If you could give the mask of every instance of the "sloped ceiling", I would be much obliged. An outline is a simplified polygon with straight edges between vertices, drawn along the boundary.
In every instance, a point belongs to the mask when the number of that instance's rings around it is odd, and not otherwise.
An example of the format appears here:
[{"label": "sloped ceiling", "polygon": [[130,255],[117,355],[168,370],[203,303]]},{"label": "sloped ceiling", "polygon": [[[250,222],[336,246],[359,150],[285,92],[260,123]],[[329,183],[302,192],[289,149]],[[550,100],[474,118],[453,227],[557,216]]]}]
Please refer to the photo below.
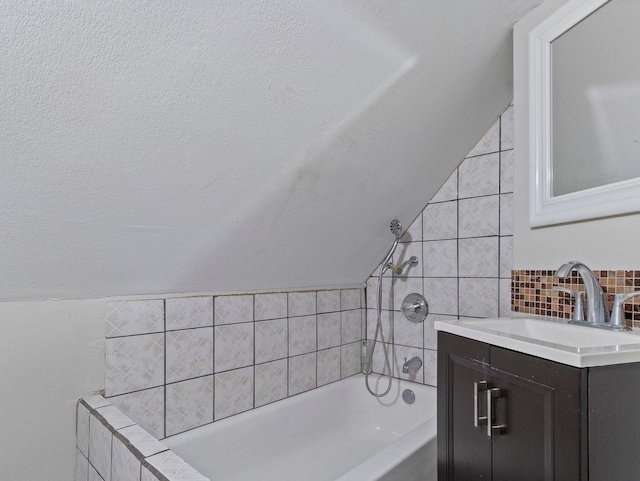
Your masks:
[{"label": "sloped ceiling", "polygon": [[0,177],[0,300],[197,292],[223,292],[361,284],[392,243],[389,220],[397,217],[407,226],[512,98],[511,26],[540,0],[336,1],[238,0],[222,1],[12,1],[0,4],[0,133],[2,173]]}]

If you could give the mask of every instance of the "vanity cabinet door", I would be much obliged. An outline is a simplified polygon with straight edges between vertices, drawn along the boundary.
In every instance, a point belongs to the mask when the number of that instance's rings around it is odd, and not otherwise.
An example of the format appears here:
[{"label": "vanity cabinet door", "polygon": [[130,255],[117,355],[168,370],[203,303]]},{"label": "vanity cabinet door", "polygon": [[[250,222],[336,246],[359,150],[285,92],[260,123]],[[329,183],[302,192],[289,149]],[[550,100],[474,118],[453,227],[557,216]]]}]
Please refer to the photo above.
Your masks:
[{"label": "vanity cabinet door", "polygon": [[[474,422],[474,414],[478,417],[486,416],[486,401],[485,388],[489,382],[490,369],[487,363],[489,356],[489,345],[451,335],[439,335],[438,358],[438,481],[489,481],[491,477],[491,441],[486,434],[486,419]],[[476,408],[474,413],[474,385],[478,392]]]},{"label": "vanity cabinet door", "polygon": [[517,352],[491,346],[491,388],[495,389],[496,396],[493,402],[494,424],[503,427],[495,430],[492,439],[492,455],[493,481],[580,481],[586,472],[581,473],[581,430],[582,414],[580,409],[581,401],[581,370]]},{"label": "vanity cabinet door", "polygon": [[[588,481],[587,456],[587,371],[445,333],[438,334],[438,481],[494,480],[502,481]],[[474,422],[476,416],[486,416],[484,420]],[[487,421],[491,421],[491,436],[488,431]],[[474,396],[474,386],[478,387],[478,396]]]}]

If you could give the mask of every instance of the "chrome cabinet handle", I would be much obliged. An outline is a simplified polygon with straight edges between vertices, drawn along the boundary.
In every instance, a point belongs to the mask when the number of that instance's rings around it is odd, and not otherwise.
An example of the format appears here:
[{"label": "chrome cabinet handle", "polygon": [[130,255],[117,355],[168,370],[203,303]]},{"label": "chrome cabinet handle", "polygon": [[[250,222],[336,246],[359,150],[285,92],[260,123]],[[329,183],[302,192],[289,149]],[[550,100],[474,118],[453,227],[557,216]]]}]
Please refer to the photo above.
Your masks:
[{"label": "chrome cabinet handle", "polygon": [[493,399],[500,398],[501,396],[501,390],[498,388],[491,388],[486,391],[487,411],[487,435],[489,438],[493,437],[494,432],[499,436],[502,432],[502,430],[507,427],[504,425],[493,425]]},{"label": "chrome cabinet handle", "polygon": [[474,382],[473,401],[473,417],[474,427],[479,427],[480,425],[484,425],[487,421],[487,416],[479,417],[479,393],[487,390],[487,381],[481,381],[479,382]]}]

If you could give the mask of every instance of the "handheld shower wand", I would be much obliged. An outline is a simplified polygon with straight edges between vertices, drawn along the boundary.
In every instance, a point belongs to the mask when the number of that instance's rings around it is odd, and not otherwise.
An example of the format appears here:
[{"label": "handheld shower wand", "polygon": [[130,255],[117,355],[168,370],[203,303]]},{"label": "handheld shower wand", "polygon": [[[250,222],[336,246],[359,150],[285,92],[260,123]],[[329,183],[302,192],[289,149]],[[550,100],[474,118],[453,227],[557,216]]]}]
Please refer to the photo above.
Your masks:
[{"label": "handheld shower wand", "polygon": [[[380,268],[378,277],[377,296],[377,319],[374,337],[365,372],[365,385],[370,394],[376,397],[381,397],[385,396],[390,392],[392,384],[392,377],[390,361],[385,339],[383,333],[381,317],[382,305],[382,278],[387,269],[393,268],[393,255],[396,249],[402,233],[402,226],[399,220],[393,219],[390,224],[391,232],[395,235],[395,239],[391,248],[385,256]],[[374,392],[369,385],[369,375],[372,371],[372,360],[378,338],[380,338],[384,354],[384,359],[385,363],[384,368],[386,370],[388,379],[388,385],[385,391],[381,393]]]},{"label": "handheld shower wand", "polygon": [[390,228],[391,232],[395,235],[395,239],[392,246],[384,258],[381,264],[385,269],[391,268],[393,265],[393,255],[396,249],[401,236],[402,230],[402,225],[400,221],[395,219],[390,222]]}]

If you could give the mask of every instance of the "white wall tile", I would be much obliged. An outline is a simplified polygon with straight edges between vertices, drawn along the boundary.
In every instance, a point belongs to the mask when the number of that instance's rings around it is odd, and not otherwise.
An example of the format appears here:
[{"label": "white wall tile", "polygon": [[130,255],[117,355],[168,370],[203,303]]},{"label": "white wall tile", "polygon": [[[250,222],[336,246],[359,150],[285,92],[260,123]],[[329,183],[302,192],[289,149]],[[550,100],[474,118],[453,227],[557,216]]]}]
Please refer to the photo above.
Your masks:
[{"label": "white wall tile", "polygon": [[465,159],[459,168],[459,199],[464,198],[491,195],[499,193],[500,168],[499,157],[499,153],[496,153]]},{"label": "white wall tile", "polygon": [[361,306],[361,300],[360,289],[346,289],[341,291],[341,310],[343,311],[353,309],[359,309]]},{"label": "white wall tile", "polygon": [[306,316],[290,318],[288,322],[289,356],[295,356],[301,354],[308,353],[316,350],[317,342],[317,324],[316,315]]},{"label": "white wall tile", "polygon": [[112,428],[116,430],[129,426],[136,424],[132,419],[120,410],[114,405],[111,405],[95,410],[94,413],[97,413],[104,418],[104,419]]},{"label": "white wall tile", "polygon": [[345,344],[362,340],[362,312],[361,308],[356,310],[344,311],[341,312],[341,344]]},{"label": "white wall tile", "polygon": [[460,279],[460,316],[479,317],[498,317],[498,289],[499,279]]},{"label": "white wall tile", "polygon": [[89,435],[89,420],[90,412],[88,408],[79,402],[77,405],[77,414],[76,437],[76,445],[79,451],[86,457],[88,457]]},{"label": "white wall tile", "polygon": [[[393,301],[393,292],[391,288],[393,281],[391,277],[383,277],[382,282],[382,309],[390,309]],[[378,283],[378,277],[370,277],[367,281],[367,306],[373,307],[377,307]]]},{"label": "white wall tile", "polygon": [[[375,348],[373,352],[372,365],[373,372],[379,374],[386,375],[389,371],[387,367],[383,345],[381,342],[377,342]],[[384,344],[387,349],[389,365],[391,372],[393,372],[394,362],[394,349],[395,349],[393,344]],[[380,391],[376,389],[376,393]],[[386,383],[385,386],[386,389]]]},{"label": "white wall tile", "polygon": [[513,199],[513,194],[501,194],[500,197],[500,235],[513,235],[514,214]]},{"label": "white wall tile", "polygon": [[459,249],[459,273],[460,277],[498,277],[499,271],[499,239],[496,235],[495,237],[488,237],[461,239],[458,241]]},{"label": "white wall tile", "polygon": [[118,433],[125,438],[127,444],[133,446],[140,456],[147,457],[169,449],[169,448],[137,424],[132,426],[126,427],[119,430]]},{"label": "white wall tile", "polygon": [[422,277],[423,273],[422,254],[422,242],[411,242],[409,243],[399,243],[395,253],[394,254],[394,264],[398,266],[405,262],[410,260],[411,257],[415,256],[418,260],[418,266],[411,266],[407,265],[403,270],[402,277]]},{"label": "white wall tile", "polygon": [[451,320],[455,320],[459,317],[455,316],[449,316],[433,314],[430,313],[424,323],[424,345],[425,349],[436,350],[437,348],[437,332],[434,328],[434,322],[440,320],[446,321]]},{"label": "white wall tile", "polygon": [[318,387],[335,381],[340,380],[340,347],[334,347],[334,348],[318,351],[317,356],[317,383]]},{"label": "white wall tile", "polygon": [[340,311],[340,290],[328,290],[324,291],[318,291],[317,296],[317,313],[324,313]]},{"label": "white wall tile", "polygon": [[317,307],[316,302],[316,291],[310,292],[290,292],[288,295],[288,316],[291,317],[311,315],[316,314]]},{"label": "white wall tile", "polygon": [[393,282],[393,289],[394,293],[393,308],[395,310],[400,310],[403,301],[406,296],[411,293],[421,293],[423,289],[423,278],[394,277]]},{"label": "white wall tile", "polygon": [[[387,311],[383,310],[381,313],[381,327],[385,342],[393,342],[393,311]],[[375,334],[377,323],[377,309],[367,309],[367,339],[373,340]],[[380,342],[380,337],[378,334],[378,339]]]},{"label": "white wall tile", "polygon": [[411,224],[408,228],[406,228],[399,242],[418,242],[422,240],[422,214],[420,214]]},{"label": "white wall tile", "polygon": [[213,297],[190,297],[186,298],[175,298],[166,300],[166,330],[172,330],[202,327],[208,327],[213,325]]},{"label": "white wall tile", "polygon": [[213,373],[213,327],[205,327],[203,328],[191,329],[167,332],[166,337],[166,382],[170,383],[211,374]]},{"label": "white wall tile", "polygon": [[424,278],[424,295],[429,305],[430,310],[433,314],[458,315],[458,279],[454,278],[444,278],[430,279]]},{"label": "white wall tile", "polygon": [[287,293],[279,293],[277,294],[255,294],[255,320],[264,320],[282,318],[287,317]]},{"label": "white wall tile", "polygon": [[434,240],[455,239],[458,234],[457,215],[458,217],[458,201],[452,201],[427,205],[423,212],[423,240]]},{"label": "white wall tile", "polygon": [[112,452],[112,466],[111,481],[140,481],[140,475],[141,463],[127,447],[119,439],[114,436]]},{"label": "white wall tile", "polygon": [[512,315],[511,306],[511,279],[500,279],[500,289],[499,312],[500,317],[508,317]]},{"label": "white wall tile", "polygon": [[106,406],[112,404],[112,403],[100,394],[90,394],[90,395],[83,397],[83,401],[87,404],[91,410]]},{"label": "white wall tile", "polygon": [[[167,451],[155,455],[145,459],[143,465],[147,464],[151,466],[161,473],[165,478],[171,481],[210,481],[190,466],[181,458],[171,451]],[[154,480],[156,479],[149,471],[146,466],[143,466],[143,472],[142,481]]]},{"label": "white wall tile", "polygon": [[445,182],[436,194],[431,200],[432,203],[456,200],[457,198],[458,169],[456,169]]},{"label": "white wall tile", "polygon": [[[423,383],[424,377],[424,361],[423,357],[424,353],[424,349],[397,345],[395,347],[395,355],[394,366],[395,372],[394,376],[403,379],[416,382]],[[423,363],[421,367],[416,371],[412,371],[406,374],[402,372],[404,363],[415,356],[419,357]]]},{"label": "white wall tile", "polygon": [[90,415],[89,461],[101,477],[106,481],[111,481],[110,477],[111,473],[112,443],[112,434],[94,415]]},{"label": "white wall tile", "polygon": [[141,427],[160,440],[165,437],[164,421],[165,405],[165,386],[159,387],[127,394],[110,398],[114,405],[133,420]]},{"label": "white wall tile", "polygon": [[160,332],[164,330],[164,302],[161,300],[142,300],[138,301],[122,301],[108,302],[105,307],[105,321],[106,337],[126,336],[133,335]]},{"label": "white wall tile", "polygon": [[266,321],[260,321],[255,323],[255,364],[264,363],[270,361],[287,357],[288,349],[288,322],[286,318]]},{"label": "white wall tile", "polygon": [[200,426],[213,422],[213,414],[214,386],[213,375],[166,385],[166,434],[169,436]]},{"label": "white wall tile", "polygon": [[506,110],[501,117],[501,150],[506,150],[514,148],[514,107],[510,105]]},{"label": "white wall tile", "polygon": [[89,464],[89,475],[88,480],[91,481],[106,481],[102,478],[91,464]]},{"label": "white wall tile", "polygon": [[361,371],[361,342],[354,342],[354,343],[343,345],[341,347],[341,379],[358,373]]},{"label": "white wall tile", "polygon": [[147,467],[143,466],[141,472],[141,481],[158,481],[158,478],[153,474],[151,472]]},{"label": "white wall tile", "polygon": [[423,354],[424,372],[424,383],[433,386],[437,386],[437,351],[425,349]]},{"label": "white wall tile", "polygon": [[217,325],[250,322],[254,319],[254,295],[233,295],[231,296],[219,296],[215,298],[215,324]]},{"label": "white wall tile", "polygon": [[459,236],[463,238],[499,235],[499,195],[492,196],[459,200]]},{"label": "white wall tile", "polygon": [[288,359],[278,360],[255,366],[255,408],[287,397]]},{"label": "white wall tile", "polygon": [[514,191],[514,155],[513,150],[509,151],[500,153],[501,172],[500,175],[500,193],[509,193]]},{"label": "white wall tile", "polygon": [[289,396],[290,396],[316,388],[316,352],[306,354],[289,358]]},{"label": "white wall tile", "polygon": [[253,364],[254,360],[254,328],[253,323],[246,323],[242,324],[234,324],[218,326],[215,329],[215,348],[214,352],[215,360],[214,367],[216,372],[239,368]]},{"label": "white wall tile", "polygon": [[254,396],[254,371],[253,367],[248,367],[218,374],[215,377],[215,421],[253,408]]},{"label": "white wall tile", "polygon": [[158,386],[164,383],[164,334],[150,334],[110,339],[106,340],[105,388],[107,396],[112,396],[120,394]]},{"label": "white wall tile", "polygon": [[500,119],[498,119],[489,130],[471,151],[467,156],[470,157],[499,151],[500,147]]},{"label": "white wall tile", "polygon": [[423,243],[423,261],[424,277],[456,277],[458,274],[458,248],[456,239],[451,240],[429,241]]},{"label": "white wall tile", "polygon": [[510,237],[500,237],[500,277],[510,279],[513,268],[513,237],[509,236]]},{"label": "white wall tile", "polygon": [[318,314],[317,319],[318,327],[318,349],[325,349],[338,346],[341,344],[341,312],[331,312],[333,313]]},{"label": "white wall tile", "polygon": [[401,312],[395,311],[394,314],[394,342],[397,344],[419,348],[423,348],[424,344],[424,323],[415,323],[408,321]]},{"label": "white wall tile", "polygon": [[89,465],[88,459],[76,448],[75,475],[75,481],[88,481]]}]

